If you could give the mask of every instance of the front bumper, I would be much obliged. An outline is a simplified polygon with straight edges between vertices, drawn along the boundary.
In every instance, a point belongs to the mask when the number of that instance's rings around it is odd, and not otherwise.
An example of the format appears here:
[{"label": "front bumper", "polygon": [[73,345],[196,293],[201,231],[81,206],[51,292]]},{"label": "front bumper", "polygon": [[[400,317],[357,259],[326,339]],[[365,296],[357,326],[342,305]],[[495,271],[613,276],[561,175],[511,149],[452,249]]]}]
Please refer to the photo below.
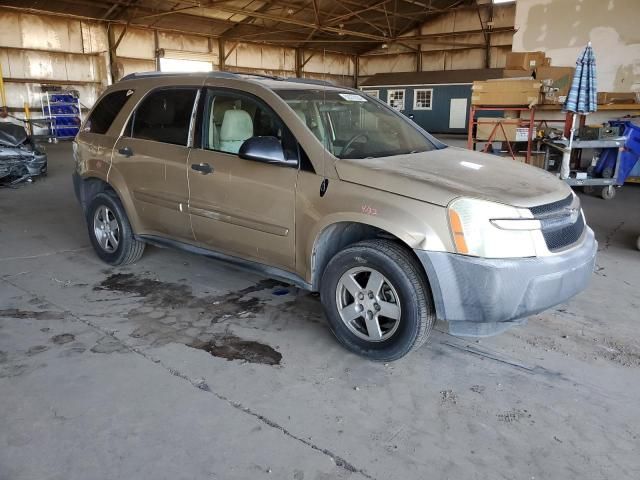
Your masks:
[{"label": "front bumper", "polygon": [[564,302],[586,288],[594,269],[597,244],[593,231],[587,227],[580,245],[560,254],[545,257],[514,259],[487,259],[442,252],[415,250],[427,273],[434,299],[437,318],[449,322],[449,332],[456,335],[487,336],[502,332],[512,325],[523,323],[522,319]]}]

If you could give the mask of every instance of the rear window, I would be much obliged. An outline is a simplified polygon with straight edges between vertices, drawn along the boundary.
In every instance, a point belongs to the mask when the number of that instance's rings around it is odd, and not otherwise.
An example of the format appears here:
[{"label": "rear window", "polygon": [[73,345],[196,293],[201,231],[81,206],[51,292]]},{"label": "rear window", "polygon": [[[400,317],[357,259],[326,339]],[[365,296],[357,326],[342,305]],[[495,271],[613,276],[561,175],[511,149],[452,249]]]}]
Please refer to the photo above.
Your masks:
[{"label": "rear window", "polygon": [[132,137],[136,138],[186,146],[188,141],[189,128],[197,90],[192,88],[158,90],[147,95],[134,114],[132,129]]},{"label": "rear window", "polygon": [[112,92],[102,98],[93,110],[84,126],[84,131],[100,134],[105,134],[133,91],[122,90]]}]

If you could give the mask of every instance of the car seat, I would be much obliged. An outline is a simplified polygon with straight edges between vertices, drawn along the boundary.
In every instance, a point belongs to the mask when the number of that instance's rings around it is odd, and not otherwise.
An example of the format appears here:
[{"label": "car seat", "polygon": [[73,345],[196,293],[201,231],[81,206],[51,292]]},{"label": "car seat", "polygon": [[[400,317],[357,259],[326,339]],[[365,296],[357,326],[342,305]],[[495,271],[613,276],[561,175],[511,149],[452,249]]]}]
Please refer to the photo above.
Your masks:
[{"label": "car seat", "polygon": [[227,110],[225,112],[219,134],[220,142],[220,150],[225,152],[234,153],[238,153],[241,145],[249,138],[254,137],[253,128],[253,122],[249,114],[243,110]]}]

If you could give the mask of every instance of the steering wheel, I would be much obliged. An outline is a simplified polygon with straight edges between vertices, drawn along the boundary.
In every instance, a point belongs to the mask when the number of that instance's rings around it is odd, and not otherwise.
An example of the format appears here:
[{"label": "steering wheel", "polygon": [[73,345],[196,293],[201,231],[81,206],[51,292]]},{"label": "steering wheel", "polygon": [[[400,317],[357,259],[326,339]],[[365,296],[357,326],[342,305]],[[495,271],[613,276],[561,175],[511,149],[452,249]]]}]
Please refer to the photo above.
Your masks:
[{"label": "steering wheel", "polygon": [[368,141],[368,136],[363,133],[359,133],[350,138],[349,140],[345,145],[342,150],[341,156],[342,154],[343,156],[355,142],[357,140],[362,137],[365,141]]}]

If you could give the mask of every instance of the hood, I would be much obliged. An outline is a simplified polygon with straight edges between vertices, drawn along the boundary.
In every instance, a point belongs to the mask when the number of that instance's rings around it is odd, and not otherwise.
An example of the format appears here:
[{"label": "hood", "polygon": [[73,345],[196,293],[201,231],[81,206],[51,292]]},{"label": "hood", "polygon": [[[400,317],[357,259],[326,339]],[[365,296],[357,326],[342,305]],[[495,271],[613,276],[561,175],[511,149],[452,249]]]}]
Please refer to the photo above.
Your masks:
[{"label": "hood", "polygon": [[454,147],[447,147],[442,149],[419,153],[389,157],[361,159],[343,159],[336,162],[335,166],[339,176],[343,180],[432,203],[445,206],[456,197],[465,196],[484,199],[519,207],[530,207],[560,200],[567,197],[571,191],[568,186],[553,175],[539,168],[524,164],[514,160]]}]

